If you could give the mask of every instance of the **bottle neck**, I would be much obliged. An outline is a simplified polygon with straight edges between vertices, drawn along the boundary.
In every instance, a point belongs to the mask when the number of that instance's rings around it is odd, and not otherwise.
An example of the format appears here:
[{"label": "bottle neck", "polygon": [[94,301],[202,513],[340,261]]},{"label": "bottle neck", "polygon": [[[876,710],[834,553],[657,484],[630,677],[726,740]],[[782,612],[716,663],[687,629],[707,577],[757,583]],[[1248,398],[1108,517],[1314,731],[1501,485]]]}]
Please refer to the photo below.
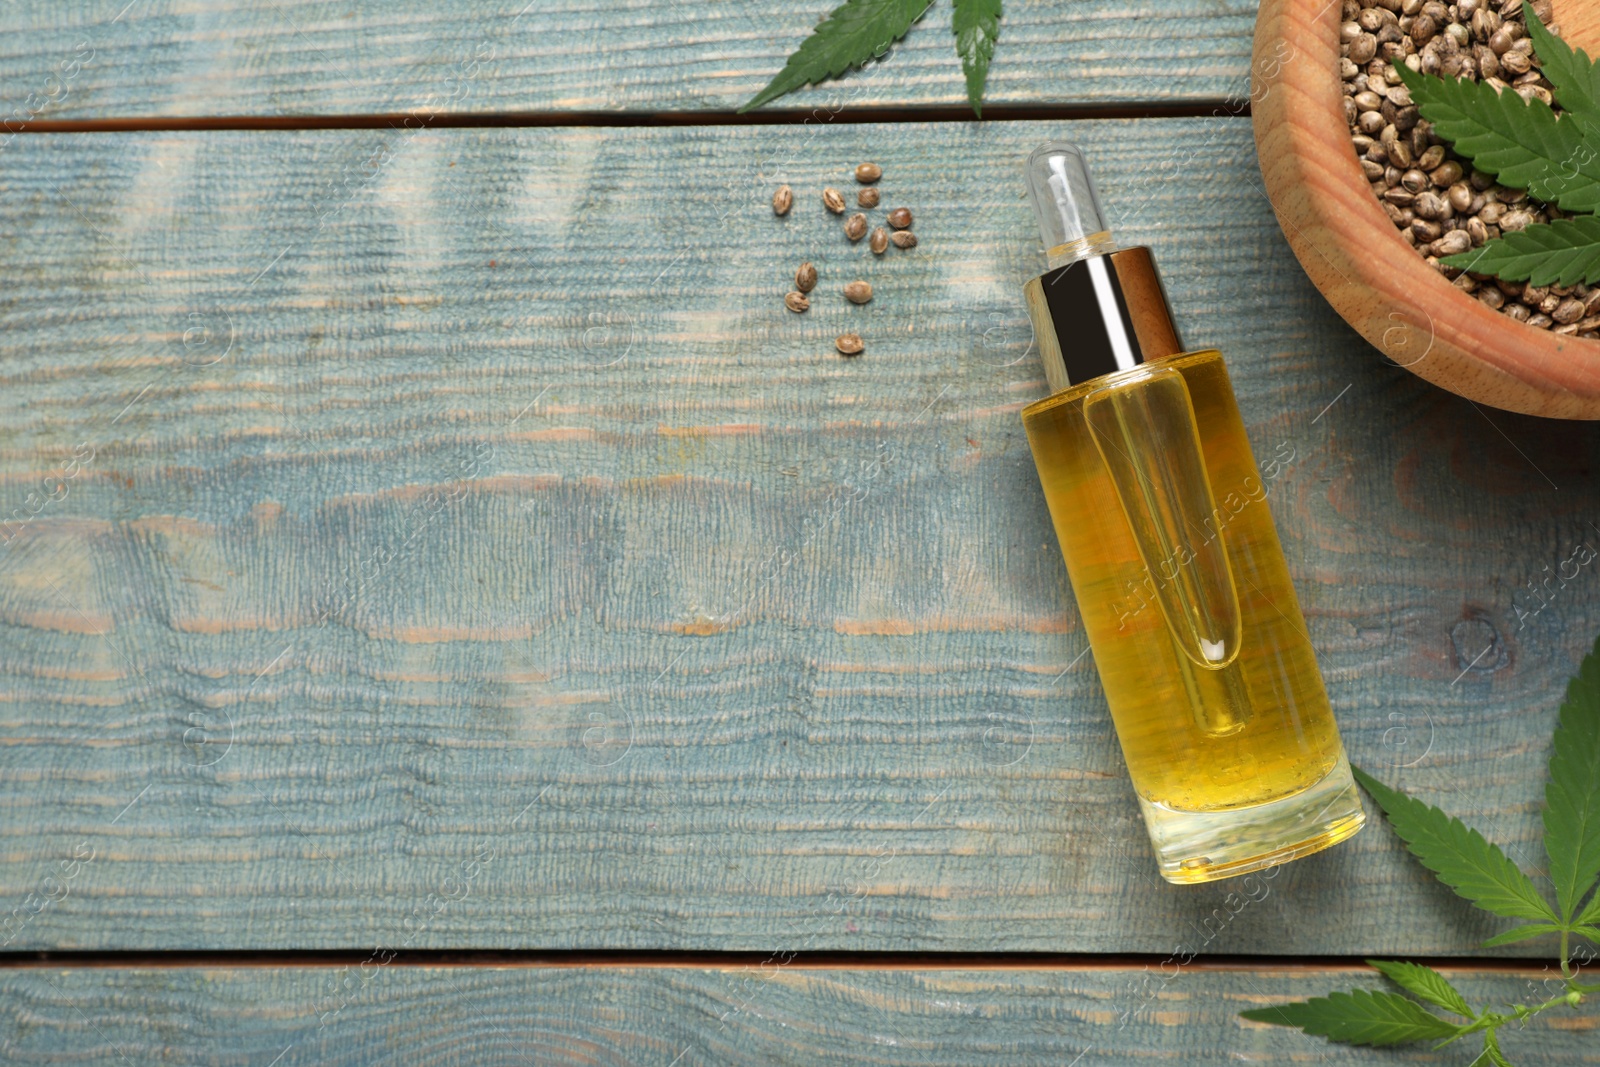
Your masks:
[{"label": "bottle neck", "polygon": [[1049,269],[1055,269],[1092,256],[1104,255],[1115,250],[1116,246],[1108,230],[1103,230],[1096,233],[1069,241],[1049,249],[1046,254]]},{"label": "bottle neck", "polygon": [[1027,283],[1023,290],[1051,392],[1183,351],[1153,259],[1147,246],[1138,246],[1102,254],[1087,254],[1059,265]]}]

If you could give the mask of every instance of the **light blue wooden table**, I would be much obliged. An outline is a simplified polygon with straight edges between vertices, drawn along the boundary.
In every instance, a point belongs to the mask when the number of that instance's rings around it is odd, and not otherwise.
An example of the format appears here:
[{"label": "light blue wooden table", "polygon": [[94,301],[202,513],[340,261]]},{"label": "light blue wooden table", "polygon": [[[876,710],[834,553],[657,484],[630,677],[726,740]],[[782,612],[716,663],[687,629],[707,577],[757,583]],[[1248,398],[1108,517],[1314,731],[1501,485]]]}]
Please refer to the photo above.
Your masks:
[{"label": "light blue wooden table", "polygon": [[[1091,152],[1122,240],[1155,247],[1185,339],[1227,351],[1256,452],[1283,460],[1272,503],[1348,749],[1357,764],[1468,819],[1536,871],[1542,770],[1564,682],[1600,627],[1600,577],[1586,572],[1541,605],[1530,589],[1600,529],[1594,429],[1479,410],[1387,364],[1339,321],[1300,273],[1262,196],[1248,119],[1226,106],[1244,87],[1253,8],[1225,2],[1018,4],[1007,15],[983,124],[967,120],[945,12],[937,6],[888,62],[740,121],[733,117],[822,12],[743,0],[416,4],[90,2],[5,11],[0,77],[15,134],[0,135],[0,491],[0,900],[5,910],[0,1055],[7,1063],[773,1063],[1048,1064],[1375,1062],[1362,1054],[1237,1019],[1239,1009],[1356,985],[1379,987],[1366,955],[1438,956],[1485,1000],[1527,999],[1552,946],[1477,947],[1499,928],[1436,885],[1382,825],[1234,896],[1235,884],[1178,889],[1157,879],[1021,431],[1018,410],[1043,391],[1019,288],[1041,266],[1018,165],[1036,141],[1065,135]],[[914,209],[920,246],[879,261],[844,240],[816,194],[868,157],[883,164],[885,200]],[[864,309],[823,300],[804,318],[781,309],[787,277],[807,257],[829,278],[868,277],[878,294]],[[1595,1015],[1539,1030],[1542,1063],[1594,1063]],[[780,181],[802,194],[787,221],[767,206]],[[868,339],[858,361],[830,351],[846,327]]]}]

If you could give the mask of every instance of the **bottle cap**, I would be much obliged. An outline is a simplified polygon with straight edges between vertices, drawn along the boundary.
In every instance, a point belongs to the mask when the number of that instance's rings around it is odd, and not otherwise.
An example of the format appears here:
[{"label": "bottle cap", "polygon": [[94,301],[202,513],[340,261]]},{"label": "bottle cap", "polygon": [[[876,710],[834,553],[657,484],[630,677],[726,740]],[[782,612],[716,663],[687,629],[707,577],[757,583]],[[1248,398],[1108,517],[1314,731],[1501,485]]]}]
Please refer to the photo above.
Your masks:
[{"label": "bottle cap", "polygon": [[1029,155],[1026,168],[1028,185],[1051,269],[1023,287],[1051,391],[1183,351],[1150,251],[1142,246],[1116,250],[1081,150],[1065,142],[1046,142]]}]

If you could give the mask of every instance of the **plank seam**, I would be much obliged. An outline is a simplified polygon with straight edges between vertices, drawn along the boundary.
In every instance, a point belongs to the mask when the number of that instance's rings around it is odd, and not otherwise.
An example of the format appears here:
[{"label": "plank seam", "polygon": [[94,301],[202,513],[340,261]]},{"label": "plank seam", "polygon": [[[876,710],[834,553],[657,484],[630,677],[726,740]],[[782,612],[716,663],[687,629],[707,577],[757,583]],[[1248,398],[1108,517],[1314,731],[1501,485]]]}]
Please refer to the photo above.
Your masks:
[{"label": "plank seam", "polygon": [[1249,118],[1249,105],[1231,97],[1168,102],[1123,102],[1035,105],[989,105],[981,121],[966,106],[873,106],[842,109],[773,109],[743,114],[732,111],[605,111],[593,110],[423,114],[402,112],[358,114],[262,116],[146,116],[76,120],[36,120],[7,128],[14,133],[180,132],[222,130],[395,129],[499,127],[649,127],[899,123],[1076,121],[1102,119],[1166,118]]},{"label": "plank seam", "polygon": [[[1013,952],[991,953],[929,952],[818,952],[804,953],[744,951],[530,950],[407,950],[396,953],[386,965],[404,967],[587,969],[696,969],[905,970],[1125,972],[1146,970],[1173,963],[1170,955],[1144,954]],[[333,949],[325,950],[263,950],[57,951],[0,953],[0,970],[51,969],[173,969],[345,967],[370,959],[370,950]],[[1218,954],[1182,964],[1183,971],[1228,972],[1270,971],[1316,973],[1370,970],[1363,956],[1280,956],[1249,954]],[[1481,957],[1405,957],[1441,971],[1456,974],[1542,972],[1555,960]]]}]

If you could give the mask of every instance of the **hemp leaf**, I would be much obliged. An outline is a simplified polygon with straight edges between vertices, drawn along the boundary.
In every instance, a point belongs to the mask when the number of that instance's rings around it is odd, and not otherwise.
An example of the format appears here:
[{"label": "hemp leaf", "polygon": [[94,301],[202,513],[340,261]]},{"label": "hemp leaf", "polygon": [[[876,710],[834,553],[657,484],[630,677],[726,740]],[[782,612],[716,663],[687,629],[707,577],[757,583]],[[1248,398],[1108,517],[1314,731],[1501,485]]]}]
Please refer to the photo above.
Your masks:
[{"label": "hemp leaf", "polygon": [[1367,960],[1368,965],[1374,967],[1396,984],[1431,1004],[1469,1019],[1476,1019],[1477,1015],[1466,1002],[1461,993],[1454,988],[1443,975],[1426,966],[1402,961]]},{"label": "hemp leaf", "polygon": [[[1593,887],[1600,872],[1600,657],[1586,656],[1576,677],[1569,682],[1552,743],[1543,817],[1544,842],[1549,861],[1549,869],[1562,919],[1571,921],[1584,895]],[[1600,229],[1600,220],[1591,220]]]},{"label": "hemp leaf", "polygon": [[1535,224],[1487,242],[1479,248],[1440,258],[1442,264],[1473,272],[1493,274],[1507,281],[1528,281],[1535,286],[1556,285],[1570,286],[1579,282],[1592,283],[1600,279],[1600,216],[1582,215],[1576,217]]},{"label": "hemp leaf", "polygon": [[1378,782],[1356,767],[1352,769],[1357,781],[1376,799],[1403,842],[1440,880],[1477,907],[1505,917],[1558,921],[1558,917],[1524,873],[1496,846],[1454,817]]},{"label": "hemp leaf", "polygon": [[[1582,985],[1570,960],[1570,939],[1575,935],[1600,944],[1600,769],[1600,642],[1598,638],[1566,690],[1552,744],[1545,795],[1544,840],[1558,905],[1553,909],[1522,871],[1493,844],[1442,811],[1377,782],[1359,769],[1351,768],[1359,783],[1375,798],[1406,847],[1445,883],[1476,906],[1502,916],[1537,920],[1488,939],[1484,946],[1503,945],[1546,934],[1559,934],[1562,992],[1537,1005],[1512,1004],[1510,1012],[1476,1011],[1442,974],[1423,965],[1398,961],[1366,961],[1394,983],[1424,1001],[1466,1019],[1458,1025],[1399,994],[1359,990],[1240,1013],[1245,1019],[1300,1028],[1306,1033],[1352,1044],[1379,1045],[1439,1039],[1442,1045],[1481,1032],[1485,1045],[1470,1067],[1512,1067],[1501,1049],[1497,1031],[1508,1023],[1520,1029],[1532,1016],[1561,1005],[1576,1008],[1600,990],[1600,985]],[[1589,902],[1573,917],[1586,895]]]},{"label": "hemp leaf", "polygon": [[1551,34],[1525,2],[1524,15],[1528,34],[1540,59],[1541,71],[1554,88],[1553,95],[1566,111],[1591,121],[1600,120],[1600,69],[1581,48],[1575,51],[1564,41]]},{"label": "hemp leaf", "polygon": [[1480,1063],[1486,1067],[1514,1067],[1504,1057],[1499,1046],[1497,1038],[1493,1031],[1486,1031],[1485,1036],[1485,1047],[1482,1054],[1468,1067],[1475,1067]]},{"label": "hemp leaf", "polygon": [[[816,25],[813,32],[788,59],[784,67],[763,90],[738,110],[742,114],[803,86],[820,83],[882,57],[926,12],[933,0],[847,0]],[[981,101],[994,48],[999,34],[1003,0],[955,0],[952,28],[964,72],[968,98],[976,114],[981,118]]]},{"label": "hemp leaf", "polygon": [[1306,1033],[1356,1045],[1381,1046],[1432,1039],[1447,1039],[1457,1035],[1461,1028],[1433,1014],[1414,1001],[1394,993],[1357,990],[1347,993],[1336,992],[1327,997],[1241,1012],[1241,1016],[1253,1021],[1298,1027]]},{"label": "hemp leaf", "polygon": [[1518,942],[1549,933],[1559,933],[1563,929],[1559,924],[1541,923],[1516,927],[1511,930],[1492,937],[1483,942],[1483,947],[1495,947]]},{"label": "hemp leaf", "polygon": [[966,80],[968,99],[977,117],[981,118],[981,101],[990,62],[999,33],[999,21],[1002,15],[1002,0],[955,0],[952,30],[957,39],[956,50],[961,59]]},{"label": "hemp leaf", "polygon": [[1600,153],[1585,140],[1588,130],[1578,121],[1557,117],[1551,107],[1535,96],[1526,101],[1512,91],[1500,91],[1485,83],[1420,74],[1397,62],[1395,66],[1421,113],[1434,124],[1434,131],[1480,170],[1495,174],[1501,184],[1522,189],[1567,211],[1592,211],[1600,206]]},{"label": "hemp leaf", "polygon": [[931,5],[931,0],[846,0],[815,27],[814,31],[789,58],[785,66],[766,87],[739,110],[743,113],[803,86],[838,76],[886,54],[892,44],[906,33]]}]

